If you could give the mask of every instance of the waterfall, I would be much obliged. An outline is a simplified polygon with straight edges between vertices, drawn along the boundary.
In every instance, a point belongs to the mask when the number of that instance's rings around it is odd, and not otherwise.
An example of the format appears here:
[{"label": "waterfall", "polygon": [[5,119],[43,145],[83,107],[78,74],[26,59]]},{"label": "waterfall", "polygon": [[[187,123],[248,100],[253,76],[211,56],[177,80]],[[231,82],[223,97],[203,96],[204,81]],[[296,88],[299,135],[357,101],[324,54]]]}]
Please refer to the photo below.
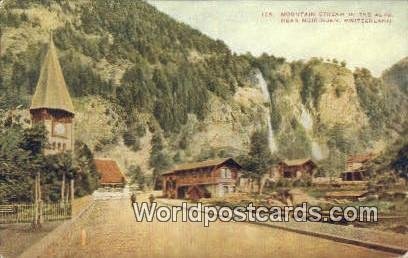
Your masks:
[{"label": "waterfall", "polygon": [[[326,146],[322,146],[317,142],[313,140],[310,135],[311,131],[313,128],[313,119],[311,115],[304,105],[301,106],[300,122],[306,131],[310,131],[307,134],[312,143],[311,149],[313,158],[317,160],[321,160],[321,159],[325,158],[326,154],[324,148]],[[266,121],[267,125],[268,135],[268,143],[271,153],[277,152],[277,147],[271,123],[271,117],[270,108],[268,107],[264,109],[266,109],[267,115]],[[264,103],[270,104],[271,100],[266,81],[264,79],[261,72],[258,70],[255,75],[257,82],[260,89],[264,98]]]},{"label": "waterfall", "polygon": [[311,149],[312,147],[312,154],[313,158],[317,159],[315,160],[320,160],[324,158],[323,152],[321,147],[320,146],[317,142],[313,141],[312,144]]},{"label": "waterfall", "polygon": [[311,153],[313,158],[317,160],[321,160],[321,159],[325,158],[326,154],[322,146],[316,141],[312,139],[311,132],[310,132],[313,128],[313,119],[310,113],[305,107],[302,103],[301,106],[300,122],[305,129],[306,130],[308,139],[311,140]]},{"label": "waterfall", "polygon": [[310,114],[307,110],[303,104],[302,103],[301,108],[300,122],[306,130],[311,130],[313,127],[313,120]]},{"label": "waterfall", "polygon": [[[267,122],[268,138],[268,143],[271,153],[273,153],[277,151],[277,146],[275,141],[274,134],[271,123],[271,115],[269,105],[266,109],[267,115],[266,124]],[[264,102],[270,104],[271,102],[270,95],[268,89],[267,84],[263,77],[261,72],[259,70],[257,71],[256,72],[256,78],[259,86],[264,97]]]}]

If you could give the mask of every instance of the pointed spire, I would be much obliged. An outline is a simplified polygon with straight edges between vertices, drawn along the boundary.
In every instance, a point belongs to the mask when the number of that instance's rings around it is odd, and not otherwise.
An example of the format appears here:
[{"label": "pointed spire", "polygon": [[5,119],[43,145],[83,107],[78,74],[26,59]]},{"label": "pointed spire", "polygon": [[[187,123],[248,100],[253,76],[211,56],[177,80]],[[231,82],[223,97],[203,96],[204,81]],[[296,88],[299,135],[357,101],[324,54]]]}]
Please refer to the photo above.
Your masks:
[{"label": "pointed spire", "polygon": [[58,58],[55,46],[53,40],[52,36],[52,32],[50,32],[50,39],[47,53],[44,60],[42,65],[39,79],[37,84],[35,93],[32,99],[30,110],[43,108],[56,109],[65,111],[74,114],[74,109],[71,98],[69,94]]}]

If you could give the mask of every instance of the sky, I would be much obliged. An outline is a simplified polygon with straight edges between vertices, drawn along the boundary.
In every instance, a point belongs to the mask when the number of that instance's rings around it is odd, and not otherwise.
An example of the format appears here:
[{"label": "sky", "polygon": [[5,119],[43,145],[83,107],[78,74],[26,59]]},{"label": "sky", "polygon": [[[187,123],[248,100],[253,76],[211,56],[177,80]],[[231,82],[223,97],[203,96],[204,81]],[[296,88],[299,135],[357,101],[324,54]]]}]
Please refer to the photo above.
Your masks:
[{"label": "sky", "polygon": [[[290,60],[308,59],[312,57],[335,58],[340,61],[345,60],[349,68],[365,67],[371,70],[374,75],[379,76],[381,72],[408,55],[408,1],[264,1],[179,1],[149,0],[147,1],[161,11],[215,39],[221,39],[237,54],[249,52],[256,56],[265,53]],[[371,13],[371,19],[383,19],[373,14],[391,14],[391,23],[330,23],[326,22],[312,23],[282,23],[282,12],[313,12],[318,20],[337,17],[320,16],[329,13],[343,13],[347,16],[350,12],[354,13],[354,18],[367,18],[368,13]],[[345,16],[337,18],[343,22]]]}]

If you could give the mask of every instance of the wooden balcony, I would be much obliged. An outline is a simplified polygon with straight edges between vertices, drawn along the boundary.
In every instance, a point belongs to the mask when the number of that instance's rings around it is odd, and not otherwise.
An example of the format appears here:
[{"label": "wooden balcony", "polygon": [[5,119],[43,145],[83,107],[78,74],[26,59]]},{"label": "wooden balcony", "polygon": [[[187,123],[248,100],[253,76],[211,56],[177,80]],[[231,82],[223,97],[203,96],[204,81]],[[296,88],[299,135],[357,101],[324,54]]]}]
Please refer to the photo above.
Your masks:
[{"label": "wooden balcony", "polygon": [[176,180],[176,184],[179,185],[187,185],[204,184],[215,184],[217,183],[216,178],[212,177],[186,177],[184,178],[177,178]]},{"label": "wooden balcony", "polygon": [[232,184],[236,182],[236,180],[232,178],[217,178],[216,181],[218,183],[223,183]]},{"label": "wooden balcony", "polygon": [[176,183],[178,186],[183,185],[190,185],[209,184],[213,184],[226,183],[231,184],[235,183],[236,180],[232,178],[226,178],[208,177],[187,177],[183,178],[178,178],[176,179]]}]

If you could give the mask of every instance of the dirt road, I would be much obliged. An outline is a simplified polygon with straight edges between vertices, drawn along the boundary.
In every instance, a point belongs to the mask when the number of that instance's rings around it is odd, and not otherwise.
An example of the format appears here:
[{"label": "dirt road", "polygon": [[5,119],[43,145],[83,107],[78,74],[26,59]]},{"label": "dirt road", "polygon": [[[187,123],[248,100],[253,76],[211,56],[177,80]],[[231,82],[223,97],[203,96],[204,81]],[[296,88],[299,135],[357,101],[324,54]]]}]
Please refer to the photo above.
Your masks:
[{"label": "dirt road", "polygon": [[[277,257],[281,258],[290,257],[312,257],[316,258],[323,257],[396,257],[389,254],[351,245],[344,244],[276,229],[251,224],[231,222],[227,223],[217,222],[211,224],[209,228],[203,227],[201,223],[183,222],[169,222],[165,223],[157,222],[136,222],[128,199],[98,202],[89,214],[78,221],[67,235],[46,252],[45,257],[181,257]],[[83,236],[86,231],[86,240]]]}]

